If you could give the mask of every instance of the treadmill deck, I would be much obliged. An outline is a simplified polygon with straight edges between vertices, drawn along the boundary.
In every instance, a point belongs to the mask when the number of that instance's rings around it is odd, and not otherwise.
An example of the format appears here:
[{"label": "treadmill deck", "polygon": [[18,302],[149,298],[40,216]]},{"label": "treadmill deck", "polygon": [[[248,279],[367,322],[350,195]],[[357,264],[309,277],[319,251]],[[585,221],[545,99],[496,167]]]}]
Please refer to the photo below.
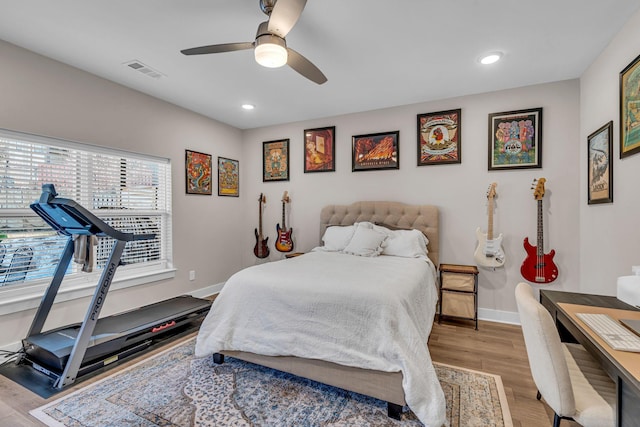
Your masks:
[{"label": "treadmill deck", "polygon": [[[211,301],[184,295],[121,313],[98,319],[81,365],[81,367],[145,341],[152,341],[158,337],[204,317],[210,309]],[[56,373],[62,372],[74,346],[82,324],[77,323],[31,336],[23,340],[23,347],[26,353],[26,358],[31,362]]]}]

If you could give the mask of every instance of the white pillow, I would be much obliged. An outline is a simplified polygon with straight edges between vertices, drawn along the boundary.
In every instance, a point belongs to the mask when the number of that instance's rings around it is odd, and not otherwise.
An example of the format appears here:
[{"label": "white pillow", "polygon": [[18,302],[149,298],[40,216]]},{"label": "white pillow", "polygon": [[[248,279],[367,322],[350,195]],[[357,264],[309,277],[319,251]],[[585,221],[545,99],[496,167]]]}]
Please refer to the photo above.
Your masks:
[{"label": "white pillow", "polygon": [[[415,230],[417,229],[401,227],[383,223],[377,223],[375,224],[374,224],[373,228],[378,230],[378,231],[382,230],[386,230],[391,232],[392,233],[399,230]],[[429,241],[426,235],[422,232],[425,241],[425,245],[428,246]]]},{"label": "white pillow", "polygon": [[388,255],[412,258],[426,258],[428,253],[427,248],[428,241],[422,232],[414,229],[415,230],[395,230],[391,236],[384,242],[382,255]]},{"label": "white pillow", "polygon": [[356,227],[354,226],[331,226],[326,229],[322,239],[324,243],[323,250],[328,251],[342,251],[347,246],[354,234]]},{"label": "white pillow", "polygon": [[348,244],[342,252],[354,255],[371,257],[378,256],[382,251],[382,243],[388,238],[385,234],[369,228],[360,226],[355,229],[353,236]]}]

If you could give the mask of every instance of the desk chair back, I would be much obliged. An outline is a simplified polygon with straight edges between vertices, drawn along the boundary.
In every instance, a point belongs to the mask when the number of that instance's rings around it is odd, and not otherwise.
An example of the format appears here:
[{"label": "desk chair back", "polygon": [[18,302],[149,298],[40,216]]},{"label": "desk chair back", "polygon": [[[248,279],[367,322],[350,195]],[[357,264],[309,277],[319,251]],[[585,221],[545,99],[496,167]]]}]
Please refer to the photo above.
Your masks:
[{"label": "desk chair back", "polygon": [[561,341],[550,313],[536,300],[531,286],[525,283],[519,283],[516,288],[515,295],[531,371],[535,383],[541,395],[559,417],[572,417],[576,411],[575,400],[570,376]]}]

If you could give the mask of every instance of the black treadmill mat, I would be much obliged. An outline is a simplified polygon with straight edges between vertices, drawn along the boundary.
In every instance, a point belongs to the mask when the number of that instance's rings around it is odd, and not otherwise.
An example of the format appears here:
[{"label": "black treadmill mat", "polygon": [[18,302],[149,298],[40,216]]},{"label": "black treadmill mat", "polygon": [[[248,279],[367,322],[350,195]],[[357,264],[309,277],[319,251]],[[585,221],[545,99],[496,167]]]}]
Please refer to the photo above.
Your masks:
[{"label": "black treadmill mat", "polygon": [[117,361],[77,378],[75,382],[66,387],[61,390],[53,387],[54,380],[45,374],[38,371],[31,366],[26,364],[17,365],[10,362],[5,365],[0,367],[0,374],[45,399],[47,399],[63,391],[69,390],[68,388],[105,372],[124,363],[136,358],[141,357],[150,352],[188,335],[199,329],[200,324],[198,321],[196,324],[178,333],[163,338],[138,352],[123,358]]}]

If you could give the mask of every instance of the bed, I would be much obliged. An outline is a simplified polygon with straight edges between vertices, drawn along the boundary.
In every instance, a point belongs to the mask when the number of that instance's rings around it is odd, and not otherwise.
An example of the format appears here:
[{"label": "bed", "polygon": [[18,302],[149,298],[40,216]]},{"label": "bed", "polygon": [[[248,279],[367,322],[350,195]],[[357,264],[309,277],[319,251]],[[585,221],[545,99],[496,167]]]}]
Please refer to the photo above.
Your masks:
[{"label": "bed", "polygon": [[[272,368],[387,401],[389,416],[399,418],[403,407],[407,404],[424,424],[439,427],[445,422],[444,396],[437,380],[426,344],[434,320],[437,291],[435,269],[439,261],[438,209],[428,205],[410,205],[397,202],[358,202],[350,205],[331,205],[321,209],[320,236],[324,236],[330,226],[333,234],[351,228],[357,231],[366,226],[394,230],[418,230],[428,238],[428,258],[405,258],[394,256],[355,256],[319,248],[301,256],[250,267],[237,273],[228,280],[202,325],[196,342],[196,355],[202,357],[212,354],[219,364],[225,355]],[[363,343],[352,341],[356,335],[363,337]],[[280,275],[277,280],[268,279],[273,275]]]}]

